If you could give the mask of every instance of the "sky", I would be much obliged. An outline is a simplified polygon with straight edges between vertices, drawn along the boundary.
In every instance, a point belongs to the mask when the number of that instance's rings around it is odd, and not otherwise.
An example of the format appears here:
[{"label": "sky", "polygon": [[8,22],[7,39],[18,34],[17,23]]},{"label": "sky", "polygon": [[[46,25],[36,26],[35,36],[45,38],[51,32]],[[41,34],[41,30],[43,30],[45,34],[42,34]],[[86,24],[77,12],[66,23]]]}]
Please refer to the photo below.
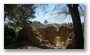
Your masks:
[{"label": "sky", "polygon": [[[45,7],[45,9],[42,9],[43,7],[40,7],[36,9],[36,13],[35,13],[36,18],[32,19],[32,21],[39,21],[39,22],[44,23],[45,20],[47,20],[48,21],[48,23],[68,23],[68,22],[72,22],[71,16],[70,15],[68,16],[66,18],[64,17],[65,15],[64,16],[61,15],[61,16],[59,15],[58,19],[57,17],[53,17],[53,15],[51,15],[52,13],[58,12],[58,8],[60,9],[66,6],[62,4],[60,5],[60,7],[56,7],[57,10],[53,11],[54,8],[55,8],[55,5],[57,5],[57,4],[49,4],[48,8]],[[81,22],[84,22],[84,16],[81,16]],[[84,10],[84,5],[83,4],[80,4],[81,7],[82,7],[83,10]],[[46,14],[44,14],[46,12]],[[61,20],[61,19],[63,19]],[[55,15],[54,15],[55,16]]]}]

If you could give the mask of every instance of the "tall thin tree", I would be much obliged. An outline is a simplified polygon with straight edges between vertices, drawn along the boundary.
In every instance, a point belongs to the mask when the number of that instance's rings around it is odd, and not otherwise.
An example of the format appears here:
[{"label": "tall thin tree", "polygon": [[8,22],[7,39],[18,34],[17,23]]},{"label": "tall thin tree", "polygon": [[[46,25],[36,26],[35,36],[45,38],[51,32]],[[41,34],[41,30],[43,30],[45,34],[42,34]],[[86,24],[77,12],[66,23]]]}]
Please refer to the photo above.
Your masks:
[{"label": "tall thin tree", "polygon": [[69,9],[69,11],[71,15],[74,27],[75,39],[75,48],[78,49],[83,49],[84,47],[84,39],[83,35],[81,22],[80,17],[79,11],[78,8],[79,4],[67,4]]}]

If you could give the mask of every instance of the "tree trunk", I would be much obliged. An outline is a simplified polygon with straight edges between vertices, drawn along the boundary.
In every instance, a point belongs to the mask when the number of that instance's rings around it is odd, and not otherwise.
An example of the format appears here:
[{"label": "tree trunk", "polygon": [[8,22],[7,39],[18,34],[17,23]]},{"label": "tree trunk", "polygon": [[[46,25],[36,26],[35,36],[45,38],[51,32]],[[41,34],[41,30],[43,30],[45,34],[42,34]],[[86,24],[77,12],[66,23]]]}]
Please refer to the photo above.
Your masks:
[{"label": "tree trunk", "polygon": [[72,4],[68,4],[69,11],[71,15],[74,27],[75,40],[75,48],[78,49],[84,49],[84,39],[83,35],[81,22],[80,17],[80,15],[78,9],[78,4],[73,4],[73,7]]}]

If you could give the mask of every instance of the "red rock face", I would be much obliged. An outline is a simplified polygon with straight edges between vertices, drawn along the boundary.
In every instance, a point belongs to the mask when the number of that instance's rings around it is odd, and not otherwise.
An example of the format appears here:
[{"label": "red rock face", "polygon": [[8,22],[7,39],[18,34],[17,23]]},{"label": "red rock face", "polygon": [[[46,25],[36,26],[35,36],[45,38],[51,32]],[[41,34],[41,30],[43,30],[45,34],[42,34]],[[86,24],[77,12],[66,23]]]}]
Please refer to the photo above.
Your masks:
[{"label": "red rock face", "polygon": [[58,28],[60,29],[58,31],[57,28],[53,26],[50,27],[38,29],[39,32],[41,36],[45,39],[49,40],[50,43],[54,45],[56,45],[56,36],[60,36],[60,42],[63,42],[61,41],[65,42],[67,39],[70,33],[73,32],[73,31],[74,30],[67,27],[62,26]]},{"label": "red rock face", "polygon": [[45,28],[39,28],[41,29],[36,29],[38,33],[42,38],[47,39],[47,36]]},{"label": "red rock face", "polygon": [[[57,28],[53,26],[49,26],[51,27],[37,29],[35,30],[33,30],[29,28],[22,29],[19,33],[19,34],[25,38],[27,37],[27,40],[33,43],[38,46],[42,45],[41,44],[40,42],[43,40],[48,40],[50,44],[57,46],[56,45],[56,36],[59,36],[60,38],[60,42],[66,42],[66,41],[68,38],[70,33],[73,32],[73,29],[71,29],[67,27],[62,26],[58,28]],[[58,30],[57,31],[57,29],[58,29]]]},{"label": "red rock face", "polygon": [[69,35],[69,34],[73,32],[73,29],[71,29],[67,27],[62,26],[60,27],[59,28],[58,35],[60,36],[61,40],[59,41],[64,41],[64,43],[67,39]]},{"label": "red rock face", "polygon": [[50,43],[54,45],[56,45],[56,40],[57,32],[57,28],[53,26],[45,28],[47,36],[47,41],[48,39]]}]

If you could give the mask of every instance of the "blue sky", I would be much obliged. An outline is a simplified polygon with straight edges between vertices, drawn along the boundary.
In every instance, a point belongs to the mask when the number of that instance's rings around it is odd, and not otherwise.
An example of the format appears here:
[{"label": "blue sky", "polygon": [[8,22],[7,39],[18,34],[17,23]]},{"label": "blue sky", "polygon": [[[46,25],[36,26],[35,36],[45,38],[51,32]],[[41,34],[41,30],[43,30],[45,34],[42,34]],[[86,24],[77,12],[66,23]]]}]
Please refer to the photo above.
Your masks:
[{"label": "blue sky", "polygon": [[[64,19],[64,18],[61,21],[60,18],[62,18],[63,16],[59,17],[59,19],[57,17],[54,17],[51,15],[51,13],[54,13],[55,11],[52,11],[54,9],[55,5],[57,5],[57,4],[50,4],[48,8],[45,8],[45,10],[42,11],[42,7],[41,8],[39,8],[36,10],[36,14],[35,15],[36,15],[36,18],[35,19],[32,19],[32,21],[40,21],[41,23],[44,23],[45,20],[47,20],[48,21],[48,23],[68,23],[68,22],[72,22],[72,20],[71,18],[70,15]],[[81,17],[81,22],[84,22],[84,16]],[[84,11],[84,5],[83,4],[80,5]],[[48,12],[46,14],[44,14],[44,11]],[[60,8],[63,8],[63,5],[62,4]],[[59,7],[57,7],[58,9]],[[56,11],[57,12],[57,11]]]}]

